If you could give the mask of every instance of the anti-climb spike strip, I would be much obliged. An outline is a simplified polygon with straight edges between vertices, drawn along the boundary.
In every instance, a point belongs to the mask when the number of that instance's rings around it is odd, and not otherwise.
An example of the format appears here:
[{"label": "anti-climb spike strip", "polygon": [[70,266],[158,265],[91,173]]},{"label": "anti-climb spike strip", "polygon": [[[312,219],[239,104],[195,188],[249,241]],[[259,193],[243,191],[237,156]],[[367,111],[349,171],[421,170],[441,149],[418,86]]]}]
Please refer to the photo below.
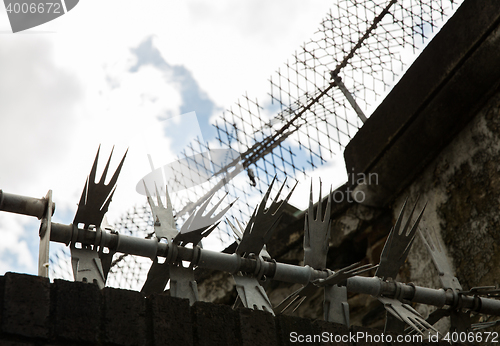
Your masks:
[{"label": "anti-climb spike strip", "polygon": [[[96,239],[103,241],[102,234],[106,232],[101,228],[104,216],[107,211],[116,187],[116,183],[127,153],[126,152],[113,175],[107,184],[104,183],[108,172],[113,151],[112,150],[98,183],[96,183],[96,173],[100,147],[99,147],[90,173],[85,184],[77,211],[75,215],[72,227],[78,227],[79,224],[83,224],[86,229],[92,228],[96,230]],[[108,254],[103,253],[104,246],[100,241],[93,244],[80,242],[80,247],[76,247],[78,238],[71,237],[71,243],[70,245],[73,274],[76,281],[93,282],[97,284],[100,288],[104,287],[110,267],[113,251]]]},{"label": "anti-climb spike strip", "polygon": [[[326,268],[291,265],[273,261],[268,254],[262,257],[263,244],[260,239],[246,252],[231,254],[202,249],[194,242],[192,247],[186,247],[174,241],[160,242],[156,240],[133,237],[98,227],[80,228],[72,224],[66,225],[51,222],[51,241],[66,243],[67,239],[85,239],[89,241],[79,249],[75,247],[75,240],[71,244],[76,280],[93,282],[102,288],[107,282],[95,248],[106,247],[111,251],[152,258],[153,264],[143,289],[144,294],[163,291],[167,281],[171,280],[170,295],[189,299],[191,304],[199,299],[192,269],[199,267],[228,272],[234,275],[239,298],[243,305],[249,308],[281,313],[279,307],[272,307],[269,298],[260,283],[262,278],[292,283],[299,283],[304,286],[286,300],[285,310],[296,310],[314,291],[324,288],[324,315],[326,320],[349,325],[349,307],[347,301],[347,292],[372,294],[382,303],[392,318],[409,326],[412,332],[424,335],[437,332],[432,324],[440,318],[425,321],[411,306],[410,302],[433,305],[449,305],[449,310],[437,310],[436,316],[449,315],[452,319],[452,327],[457,331],[489,327],[496,324],[470,325],[469,311],[500,317],[500,299],[495,299],[499,289],[490,287],[479,287],[466,291],[456,289],[454,295],[442,290],[401,283],[394,280],[400,267],[407,255],[416,233],[416,229],[422,217],[423,209],[412,224],[415,205],[405,223],[403,220],[408,203],[405,203],[384,247],[377,273],[384,272],[384,276],[375,277],[359,276],[373,270],[375,266],[355,264],[337,271]],[[283,204],[274,199],[269,208],[265,208],[271,189],[266,194],[248,224],[253,226],[257,224],[264,225],[264,233],[257,233],[258,238],[267,238],[267,231],[273,228],[282,211]],[[220,202],[205,215],[206,205],[199,210],[201,217],[216,222],[223,213],[215,214]],[[315,222],[328,222],[328,211],[308,210]],[[248,234],[252,237],[251,227],[246,226],[240,245]],[[183,261],[191,262],[188,268],[181,265]],[[159,264],[158,257],[165,257],[164,264]],[[387,261],[394,261],[397,267],[387,265]],[[169,208],[158,202],[158,208]],[[447,271],[440,263],[438,270]],[[16,195],[17,199],[32,199]],[[2,198],[10,198],[6,193]]]},{"label": "anti-climb spike strip", "polygon": [[95,182],[96,178],[97,164],[99,155],[100,147],[99,147],[89,176],[85,184],[75,217],[74,218],[73,224],[78,225],[79,223],[83,223],[87,229],[91,224],[98,228],[101,225],[104,215],[107,211],[112,198],[117,180],[125,159],[127,152],[124,155],[108,184],[104,184],[109,167],[113,150],[112,150],[101,177],[98,183]]}]

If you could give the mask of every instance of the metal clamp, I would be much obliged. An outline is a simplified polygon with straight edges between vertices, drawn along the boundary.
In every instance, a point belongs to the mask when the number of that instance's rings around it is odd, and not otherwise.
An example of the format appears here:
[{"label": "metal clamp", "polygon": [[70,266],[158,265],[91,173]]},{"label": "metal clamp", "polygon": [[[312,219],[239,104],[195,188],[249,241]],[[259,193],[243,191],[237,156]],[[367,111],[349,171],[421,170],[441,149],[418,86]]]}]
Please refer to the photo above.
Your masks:
[{"label": "metal clamp", "polygon": [[169,239],[167,237],[168,247],[168,251],[165,263],[170,263],[168,264],[174,263],[177,261],[178,249],[176,244]]},{"label": "metal clamp", "polygon": [[198,246],[194,246],[193,249],[193,255],[191,263],[192,268],[193,267],[197,266],[200,258],[201,252],[201,248]]}]

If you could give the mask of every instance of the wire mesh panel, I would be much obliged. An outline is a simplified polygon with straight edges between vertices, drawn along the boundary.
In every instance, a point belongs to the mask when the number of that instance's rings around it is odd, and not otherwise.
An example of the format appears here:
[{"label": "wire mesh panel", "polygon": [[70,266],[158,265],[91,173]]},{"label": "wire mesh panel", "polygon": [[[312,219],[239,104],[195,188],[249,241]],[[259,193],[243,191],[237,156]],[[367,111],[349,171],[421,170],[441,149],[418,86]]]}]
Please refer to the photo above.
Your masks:
[{"label": "wire mesh panel", "polygon": [[[235,218],[246,224],[274,176],[280,183],[274,185],[275,193],[287,178],[283,195],[295,184],[336,155],[340,154],[362,125],[366,114],[370,115],[424,46],[462,1],[450,0],[338,0],[331,8],[310,40],[302,45],[269,79],[270,89],[263,101],[245,94],[214,121],[215,137],[195,140],[180,154],[176,163],[152,173],[159,179],[158,187],[167,186],[179,226],[198,207],[214,193],[210,205],[214,205],[228,194],[220,208],[235,202],[227,215],[232,222]],[[111,286],[137,289],[144,280],[151,262],[116,254],[108,281]],[[120,232],[141,237],[152,237],[153,223],[147,206],[129,211],[115,227]],[[205,246],[222,248],[233,241],[228,226],[221,223],[216,231],[215,241],[206,240]],[[62,270],[62,256],[60,251],[52,256],[51,277],[60,277]]]},{"label": "wire mesh panel", "polygon": [[[137,256],[131,256],[124,254],[115,254],[108,277],[107,286],[120,288],[124,287],[136,290],[140,290],[145,280],[152,261],[146,258]],[[131,235],[143,238],[151,238],[154,233],[152,216],[148,208],[146,206],[133,209],[124,215],[119,222],[115,225],[116,229],[120,234]]]}]

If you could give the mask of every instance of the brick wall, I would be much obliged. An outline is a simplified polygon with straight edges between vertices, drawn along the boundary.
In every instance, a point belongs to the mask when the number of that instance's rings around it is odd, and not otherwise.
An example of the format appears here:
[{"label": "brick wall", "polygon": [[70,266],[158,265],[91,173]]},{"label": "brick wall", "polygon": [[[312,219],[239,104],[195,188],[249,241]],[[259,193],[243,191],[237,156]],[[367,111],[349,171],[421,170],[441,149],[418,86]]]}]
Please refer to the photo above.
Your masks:
[{"label": "brick wall", "polygon": [[[0,277],[0,345],[18,346],[97,345],[180,345],[184,346],[197,345],[296,345],[300,343],[290,341],[290,333],[294,332],[298,335],[309,335],[326,333],[334,335],[347,335],[350,333],[365,332],[373,336],[381,332],[356,326],[349,329],[342,325],[282,315],[275,317],[268,313],[246,309],[233,310],[228,306],[199,302],[190,307],[187,300],[171,297],[162,294],[144,298],[140,292],[110,288],[106,288],[100,291],[96,285],[58,280],[51,284],[48,279],[35,276],[13,273],[8,273]],[[322,342],[317,344],[325,345],[334,344],[354,345],[352,343]],[[356,345],[385,344],[380,342],[375,343],[357,342]]]}]

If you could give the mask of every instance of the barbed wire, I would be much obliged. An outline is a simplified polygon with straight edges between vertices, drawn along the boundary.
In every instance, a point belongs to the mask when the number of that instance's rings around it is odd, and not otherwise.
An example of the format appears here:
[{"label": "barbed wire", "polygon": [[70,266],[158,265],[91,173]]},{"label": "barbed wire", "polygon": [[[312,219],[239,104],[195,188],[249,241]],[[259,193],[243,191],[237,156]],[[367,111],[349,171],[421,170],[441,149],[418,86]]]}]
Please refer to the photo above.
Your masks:
[{"label": "barbed wire", "polygon": [[[367,114],[371,113],[395,84],[406,68],[462,1],[446,0],[341,0],[334,3],[309,41],[305,43],[269,78],[270,90],[265,100],[260,101],[245,94],[217,118],[213,125],[217,133],[216,138],[192,141],[179,156],[177,168],[166,179],[166,186],[179,186],[171,196],[174,210],[180,212],[195,206],[212,191],[216,194],[211,203],[215,203],[229,193],[221,207],[237,200],[227,215],[230,220],[248,221],[261,196],[274,177],[282,183],[286,180],[286,189],[290,189],[296,181],[305,178],[320,166],[330,161],[333,156],[341,153],[363,123],[344,92],[333,82],[332,77],[340,78],[357,105]],[[152,261],[117,254],[108,278],[108,285],[123,288],[140,289]],[[148,238],[153,232],[153,222],[148,207],[144,205],[127,212],[115,226],[117,232]],[[70,267],[67,263],[70,254],[61,250],[51,256],[51,278],[66,277]],[[219,148],[233,150],[241,155],[221,162],[211,158],[210,153]],[[216,234],[221,248],[233,241],[229,228],[222,224]],[[230,175],[231,169],[246,170],[248,174]],[[177,222],[182,223],[188,216],[178,214]]]}]

